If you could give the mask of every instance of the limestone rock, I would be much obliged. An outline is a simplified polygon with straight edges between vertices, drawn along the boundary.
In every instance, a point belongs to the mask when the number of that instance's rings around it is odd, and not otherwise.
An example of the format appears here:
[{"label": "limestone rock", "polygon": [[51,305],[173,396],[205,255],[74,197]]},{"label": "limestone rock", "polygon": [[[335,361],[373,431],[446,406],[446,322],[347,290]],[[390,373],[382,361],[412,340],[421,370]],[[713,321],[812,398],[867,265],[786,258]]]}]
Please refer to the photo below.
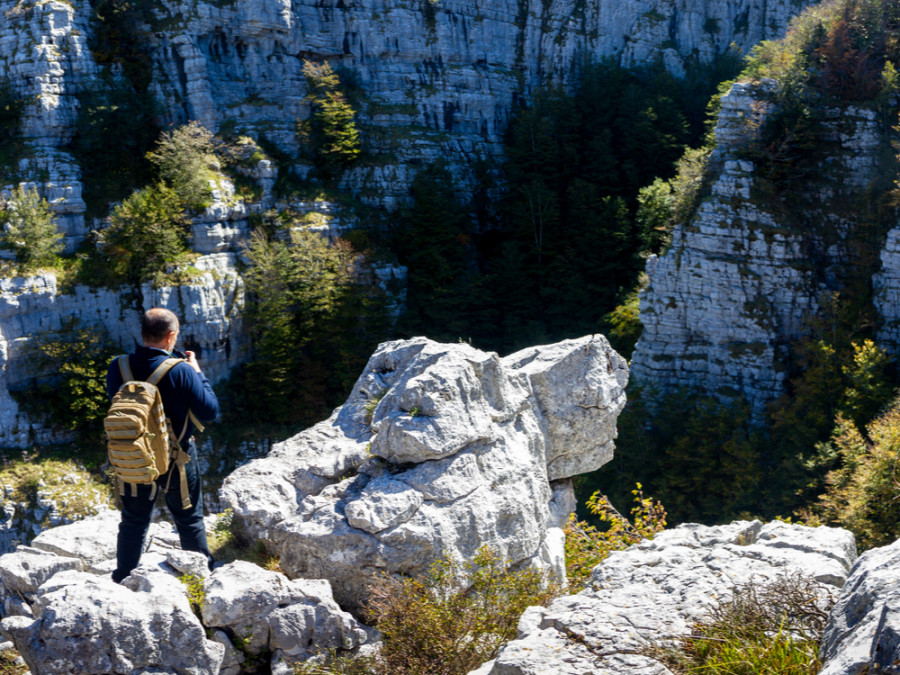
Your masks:
[{"label": "limestone rock", "polygon": [[832,612],[822,640],[820,656],[825,663],[820,675],[860,675],[877,672],[887,675],[900,673],[900,585],[897,580],[900,567],[900,539],[891,545],[867,551],[857,560]]},{"label": "limestone rock", "polygon": [[206,638],[203,627],[190,610],[185,608],[184,591],[173,587],[170,594],[160,593],[158,585],[153,593],[131,591],[107,579],[81,572],[64,572],[54,576],[38,590],[36,618],[10,617],[0,622],[0,632],[13,642],[34,675],[51,675],[64,672],[100,673],[131,675],[140,672],[178,672],[198,675],[218,672],[224,653],[224,646]]},{"label": "limestone rock", "polygon": [[82,562],[72,558],[64,557],[29,547],[20,546],[16,551],[0,556],[0,581],[6,591],[26,597],[32,598],[38,587],[51,577],[61,571],[70,570],[82,571],[83,567]]},{"label": "limestone rock", "polygon": [[329,649],[353,649],[366,641],[367,633],[350,614],[345,612],[334,602],[329,584],[320,580],[290,580],[282,574],[266,570],[247,562],[237,561],[214,570],[206,585],[206,593],[202,609],[203,623],[212,628],[227,629],[243,641],[250,654],[279,651],[293,659],[309,657],[316,652],[325,652]]},{"label": "limestone rock", "polygon": [[59,555],[80,559],[87,568],[115,557],[116,549],[116,535],[121,515],[117,510],[108,509],[100,514],[66,526],[47,529],[32,540],[33,547]]},{"label": "limestone rock", "polygon": [[716,601],[727,599],[735,585],[774,579],[784,573],[799,572],[818,581],[822,596],[836,596],[838,588],[846,579],[856,554],[852,534],[844,530],[772,523],[765,525],[755,521],[712,527],[685,525],[659,533],[652,541],[644,541],[621,552],[614,552],[593,571],[591,587],[577,594],[559,598],[546,608],[529,608],[520,620],[517,639],[504,646],[496,659],[475,672],[479,675],[522,675],[540,673],[559,675],[582,675],[587,672],[608,675],[669,675],[670,671],[654,659],[640,654],[642,648],[687,634],[693,621],[703,620]]},{"label": "limestone rock", "polygon": [[329,579],[342,606],[357,607],[373,577],[383,572],[417,574],[445,555],[467,561],[485,544],[510,562],[549,566],[555,577],[564,578],[558,531],[574,505],[570,484],[563,478],[599,467],[611,458],[616,419],[623,406],[628,367],[600,335],[527,350],[502,359],[463,344],[443,345],[422,338],[384,343],[373,355],[346,402],[329,419],[276,446],[268,457],[250,462],[227,477],[220,499],[253,535],[272,542],[287,575]]}]

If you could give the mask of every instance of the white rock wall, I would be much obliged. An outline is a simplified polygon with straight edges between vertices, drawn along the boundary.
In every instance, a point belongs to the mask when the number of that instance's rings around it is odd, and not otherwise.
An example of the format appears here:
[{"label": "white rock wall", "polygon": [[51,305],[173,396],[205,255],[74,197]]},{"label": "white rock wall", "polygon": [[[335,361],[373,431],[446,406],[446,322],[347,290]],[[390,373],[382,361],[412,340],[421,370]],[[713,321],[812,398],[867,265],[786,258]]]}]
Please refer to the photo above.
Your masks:
[{"label": "white rock wall", "polygon": [[[451,0],[435,3],[419,0],[363,0],[359,2],[252,0],[218,3],[187,0],[157,4],[144,34],[156,65],[155,89],[171,122],[196,119],[214,129],[227,120],[264,135],[285,149],[296,149],[295,124],[309,113],[302,69],[303,59],[324,60],[353,72],[369,104],[362,121],[375,130],[368,136],[374,153],[386,153],[390,159],[348,173],[344,185],[369,201],[394,207],[404,196],[413,172],[408,163],[447,157],[461,181],[468,161],[478,157],[496,156],[511,107],[547,76],[565,81],[582,57],[612,57],[626,66],[661,60],[674,72],[682,73],[686,59],[710,60],[733,43],[744,52],[763,39],[781,36],[789,20],[812,0],[718,0],[697,5],[686,0],[602,0],[591,4],[580,0],[520,0],[485,3],[474,0]],[[22,131],[32,141],[34,158],[24,167],[47,183],[70,185],[78,181],[78,170],[60,147],[70,139],[77,110],[76,93],[97,76],[97,66],[87,48],[90,3],[70,5],[59,0],[37,4],[0,0],[0,12],[7,18],[0,28],[0,77],[9,76],[18,91],[30,101]],[[65,223],[77,231],[84,223]]]},{"label": "white rock wall", "polygon": [[[725,98],[715,132],[718,146],[710,162],[711,189],[690,221],[676,226],[671,246],[663,256],[650,258],[647,265],[649,283],[640,296],[640,316],[644,330],[631,361],[634,380],[666,390],[682,387],[699,388],[725,399],[742,394],[757,412],[783,391],[788,343],[808,332],[807,320],[819,311],[821,301],[840,289],[841,267],[857,264],[850,242],[860,218],[837,207],[838,202],[859,193],[877,176],[879,156],[887,148],[874,112],[854,108],[827,111],[821,141],[830,147],[825,161],[800,188],[807,191],[778,205],[763,195],[756,165],[741,152],[758,132],[772,105],[764,100],[770,82],[757,86],[738,82]],[[890,249],[885,252],[880,305],[883,312],[897,314],[890,301],[897,293]]]}]

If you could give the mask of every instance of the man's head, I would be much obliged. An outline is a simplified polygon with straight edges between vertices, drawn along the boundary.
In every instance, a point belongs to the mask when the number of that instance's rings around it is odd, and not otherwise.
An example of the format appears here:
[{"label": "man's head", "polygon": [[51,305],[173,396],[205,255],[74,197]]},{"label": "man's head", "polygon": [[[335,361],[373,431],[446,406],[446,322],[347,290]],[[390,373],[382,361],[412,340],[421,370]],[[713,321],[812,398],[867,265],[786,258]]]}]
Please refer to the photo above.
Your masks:
[{"label": "man's head", "polygon": [[162,308],[151,308],[145,312],[141,319],[141,332],[143,341],[146,346],[161,348],[167,350],[171,350],[177,341],[179,329],[179,321],[175,314],[169,310]]}]

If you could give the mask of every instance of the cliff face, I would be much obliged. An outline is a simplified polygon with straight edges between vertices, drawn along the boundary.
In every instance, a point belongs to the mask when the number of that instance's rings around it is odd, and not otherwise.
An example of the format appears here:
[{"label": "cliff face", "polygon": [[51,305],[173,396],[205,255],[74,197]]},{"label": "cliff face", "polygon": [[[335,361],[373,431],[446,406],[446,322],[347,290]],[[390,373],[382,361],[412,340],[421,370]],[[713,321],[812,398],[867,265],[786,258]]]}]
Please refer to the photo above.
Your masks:
[{"label": "cliff face", "polygon": [[[733,43],[745,51],[760,40],[782,34],[789,19],[809,3],[792,0],[734,0],[697,4],[679,0],[585,2],[577,0],[499,2],[488,6],[469,0],[406,2],[287,2],[283,0],[206,1],[156,2],[137,32],[153,64],[152,88],[166,123],[197,119],[215,130],[226,124],[246,133],[262,135],[291,154],[297,149],[296,121],[309,115],[303,59],[328,61],[361,91],[360,119],[370,156],[384,157],[346,173],[342,184],[369,202],[392,207],[405,197],[415,167],[444,156],[461,184],[470,179],[471,160],[498,155],[510,109],[546,77],[565,81],[583,59],[610,57],[627,66],[661,59],[674,73],[682,72],[687,61],[708,62]],[[75,129],[80,95],[98,84],[102,71],[90,49],[92,7],[86,2],[0,0],[0,75],[25,102],[20,132],[25,142],[23,156],[12,175],[0,176],[0,200],[7,198],[10,185],[27,179],[50,201],[71,252],[93,225],[85,222],[81,169],[66,149]],[[73,316],[88,325],[104,325],[123,346],[130,343],[137,313],[113,291],[79,289],[72,295],[60,295],[51,276],[3,280],[0,303],[0,447],[49,439],[49,435],[24,418],[8,392],[31,376],[16,357],[31,336],[57,329],[64,318]],[[213,256],[199,266],[224,267],[197,284],[178,289],[144,290],[144,303],[167,304],[187,312],[185,335],[200,344],[214,376],[223,375],[242,353],[234,320],[240,303],[240,282],[231,266],[214,256],[236,251],[235,242],[246,234],[248,207],[224,196],[192,226],[192,248]],[[272,163],[260,163],[254,176],[265,196],[259,208],[272,206],[270,189],[276,174]]]},{"label": "cliff face", "polygon": [[[153,86],[168,122],[198,119],[214,131],[226,122],[246,131],[262,134],[285,150],[296,151],[295,123],[309,115],[302,60],[325,60],[349,73],[362,93],[361,119],[372,155],[389,157],[349,172],[343,184],[371,202],[392,205],[405,194],[413,165],[445,156],[461,181],[468,178],[466,165],[477,157],[496,157],[511,107],[546,77],[565,80],[583,59],[611,57],[626,66],[661,60],[672,71],[681,73],[687,60],[709,61],[733,43],[744,51],[761,40],[781,35],[791,17],[811,2],[792,0],[723,0],[699,5],[682,0],[633,1],[521,0],[484,4],[472,0],[331,2],[256,0],[211,3],[190,1],[157,3],[139,32],[153,61]],[[87,46],[91,28],[89,3],[1,1],[0,8],[6,19],[0,31],[0,76],[8,75],[15,90],[28,100],[22,132],[30,140],[32,157],[21,168],[51,189],[68,189],[56,202],[58,210],[74,215],[66,227],[76,237],[82,227],[78,168],[60,148],[70,137],[77,112],[77,95],[97,79],[99,68]]]},{"label": "cliff face", "polygon": [[744,396],[757,411],[784,391],[789,343],[809,333],[809,323],[854,274],[869,275],[875,289],[873,303],[883,322],[879,336],[882,345],[895,352],[898,346],[897,302],[900,262],[896,229],[874,245],[883,247],[880,268],[867,268],[858,251],[866,216],[858,200],[883,177],[883,161],[892,151],[880,117],[872,110],[852,107],[825,110],[816,141],[824,150],[825,159],[811,168],[782,195],[773,195],[767,168],[747,158],[746,150],[773,109],[766,96],[769,83],[756,84],[736,83],[725,98],[715,131],[717,144],[707,173],[712,185],[691,221],[677,225],[669,251],[647,263],[649,284],[641,294],[640,316],[644,331],[633,356],[632,371],[636,380],[663,388],[695,387],[723,397]]}]

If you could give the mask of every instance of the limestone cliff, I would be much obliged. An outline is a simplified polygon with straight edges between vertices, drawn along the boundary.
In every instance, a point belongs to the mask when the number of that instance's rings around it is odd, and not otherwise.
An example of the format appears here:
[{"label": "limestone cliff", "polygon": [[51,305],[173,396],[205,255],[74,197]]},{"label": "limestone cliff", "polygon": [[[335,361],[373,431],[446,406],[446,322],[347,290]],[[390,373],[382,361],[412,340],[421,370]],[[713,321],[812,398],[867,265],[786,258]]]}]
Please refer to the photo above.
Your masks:
[{"label": "limestone cliff", "polygon": [[[467,179],[467,164],[475,158],[497,156],[510,109],[546,78],[565,80],[584,58],[612,58],[626,66],[662,60],[674,73],[682,72],[687,60],[709,61],[734,43],[743,52],[761,40],[781,35],[791,17],[812,2],[801,0],[720,0],[698,4],[680,0],[625,1],[521,0],[484,4],[473,0],[332,2],[257,0],[222,2],[186,1],[157,3],[139,33],[153,61],[153,89],[162,105],[167,122],[197,119],[214,130],[226,123],[251,133],[262,134],[287,151],[296,150],[295,123],[309,115],[302,60],[324,60],[350,74],[362,93],[361,119],[372,155],[388,158],[354,170],[344,177],[344,186],[372,202],[390,206],[404,196],[414,165],[442,156],[448,158],[459,179]],[[78,168],[61,148],[71,136],[78,106],[77,95],[97,79],[98,66],[88,47],[91,6],[86,2],[2,0],[0,10],[6,18],[0,32],[0,79],[8,76],[14,89],[28,101],[22,131],[31,147],[20,168],[24,177],[38,179],[55,198],[56,209],[72,216],[66,230],[78,237],[83,228]]]},{"label": "limestone cliff", "polygon": [[648,285],[641,294],[640,317],[644,330],[632,359],[634,379],[661,388],[696,387],[724,398],[744,396],[757,412],[784,391],[790,342],[810,332],[809,321],[827,306],[834,294],[845,290],[849,278],[862,275],[874,285],[873,303],[881,318],[880,341],[888,350],[897,351],[898,230],[870,244],[882,250],[880,267],[867,264],[860,252],[868,216],[860,200],[870,190],[884,190],[884,160],[891,155],[889,130],[874,109],[851,106],[824,110],[816,141],[824,156],[794,181],[786,194],[775,195],[767,168],[746,152],[774,108],[769,95],[774,82],[736,83],[724,98],[715,133],[717,144],[705,176],[711,185],[690,221],[677,224],[668,252],[647,262]]}]

